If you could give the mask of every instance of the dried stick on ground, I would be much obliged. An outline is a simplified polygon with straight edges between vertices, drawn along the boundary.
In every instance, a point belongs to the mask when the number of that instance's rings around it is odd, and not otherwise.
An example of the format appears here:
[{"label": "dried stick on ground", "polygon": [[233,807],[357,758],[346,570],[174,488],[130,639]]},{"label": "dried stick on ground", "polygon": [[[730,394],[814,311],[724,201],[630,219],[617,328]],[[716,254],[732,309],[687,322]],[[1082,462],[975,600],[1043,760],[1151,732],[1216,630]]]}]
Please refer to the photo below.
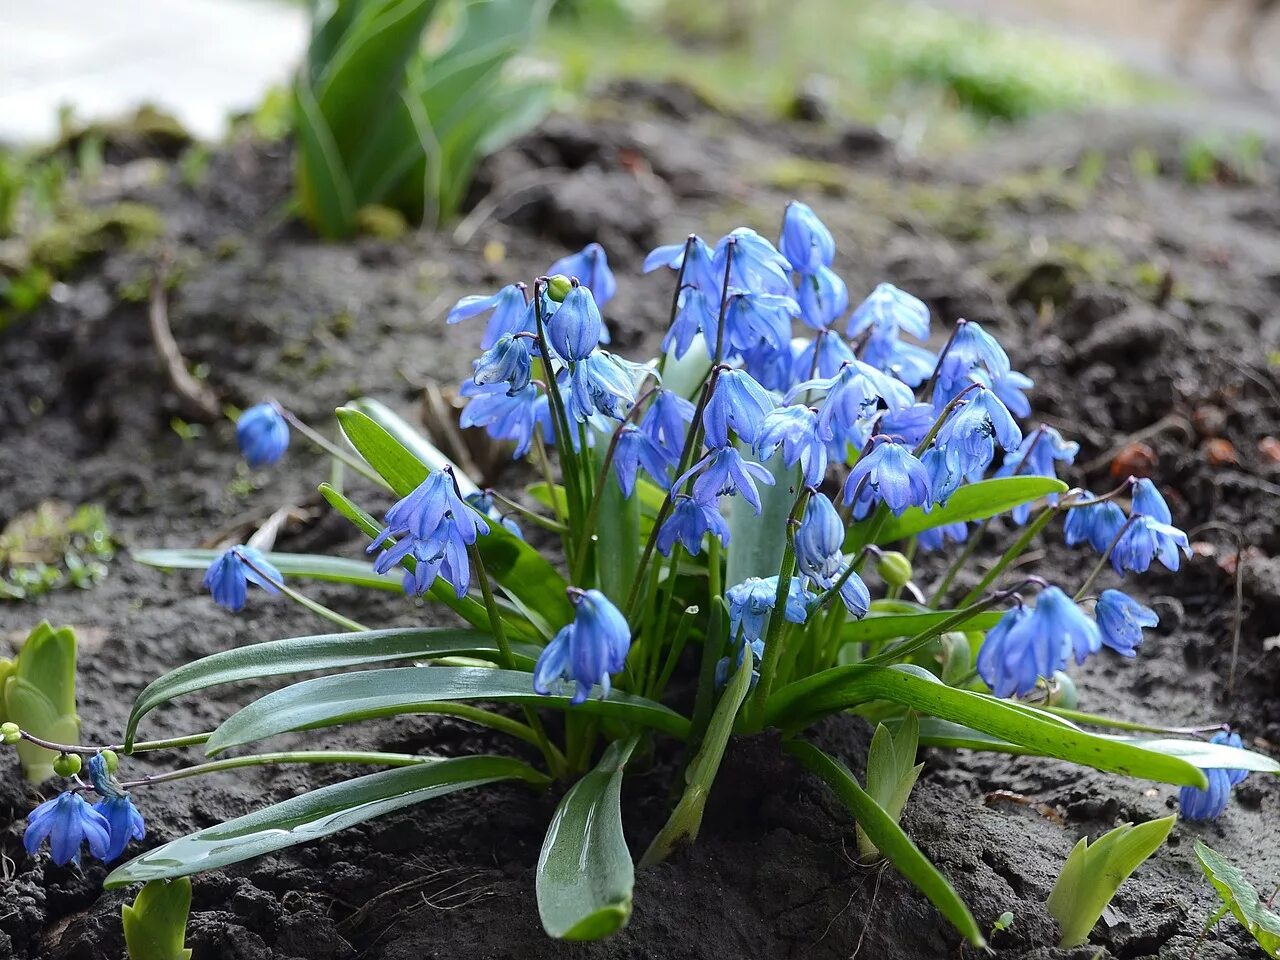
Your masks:
[{"label": "dried stick on ground", "polygon": [[152,284],[149,311],[149,326],[153,342],[171,388],[179,397],[185,416],[194,421],[212,423],[220,417],[220,408],[217,398],[209,388],[191,374],[172,333],[168,318],[166,283],[170,258],[164,255],[156,268]]}]

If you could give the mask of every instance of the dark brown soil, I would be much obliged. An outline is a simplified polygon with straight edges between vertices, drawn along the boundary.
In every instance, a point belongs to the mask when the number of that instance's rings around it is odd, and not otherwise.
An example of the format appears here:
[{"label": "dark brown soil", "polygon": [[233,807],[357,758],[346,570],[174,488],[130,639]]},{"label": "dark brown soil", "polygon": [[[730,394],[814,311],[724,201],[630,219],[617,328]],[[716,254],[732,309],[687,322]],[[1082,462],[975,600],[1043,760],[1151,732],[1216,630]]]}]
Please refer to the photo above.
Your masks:
[{"label": "dark brown soil", "polygon": [[[770,124],[716,114],[680,88],[624,87],[591,106],[589,119],[559,117],[488,163],[479,190],[498,196],[538,166],[554,171],[543,186],[510,196],[463,246],[443,235],[325,247],[280,221],[289,168],[283,149],[237,144],[216,155],[204,185],[192,188],[170,167],[158,183],[121,172],[103,191],[161,209],[179,280],[171,295],[173,328],[183,351],[227,400],[243,405],[271,393],[314,423],[350,395],[373,393],[412,415],[422,382],[454,383],[468,371],[477,331],[440,322],[457,296],[539,273],[567,247],[598,238],[609,248],[621,290],[608,312],[621,350],[647,356],[665,319],[669,279],[641,278],[639,260],[651,244],[746,223],[772,234],[787,197],[809,198],[838,236],[840,270],[856,295],[884,278],[922,295],[946,321],[961,315],[990,322],[1019,366],[1037,379],[1036,412],[1083,442],[1073,481],[1104,490],[1114,449],[1154,424],[1152,474],[1201,550],[1179,576],[1145,576],[1133,589],[1163,617],[1134,662],[1101,657],[1079,677],[1082,708],[1171,724],[1231,720],[1262,750],[1280,741],[1280,654],[1266,640],[1280,634],[1280,467],[1262,441],[1280,436],[1280,388],[1265,353],[1280,349],[1280,155],[1272,144],[1259,182],[1189,186],[1180,179],[1180,152],[1206,118],[1059,117],[942,164],[904,163],[871,131]],[[849,854],[853,825],[818,783],[783,760],[769,737],[733,745],[695,848],[637,876],[635,916],[625,932],[599,945],[556,944],[542,935],[533,898],[533,865],[556,798],[503,786],[448,797],[312,844],[196,878],[189,940],[197,958],[784,958],[928,958],[958,955],[960,942],[929,904],[892,870],[860,867]],[[238,520],[306,499],[321,475],[322,462],[297,445],[283,470],[243,474],[226,423],[185,441],[170,426],[179,409],[153,359],[143,305],[131,298],[156,255],[120,252],[86,268],[61,297],[0,339],[0,522],[48,497],[103,503],[125,546],[193,545]],[[1121,890],[1087,948],[1061,952],[1042,902],[1076,838],[1169,812],[1175,790],[1044,761],[932,751],[903,823],[988,926],[1007,909],[1016,920],[992,945],[1008,957],[1187,957],[1215,901],[1190,851],[1201,836],[1269,891],[1280,879],[1280,786],[1254,774],[1217,824],[1179,824],[1166,847]],[[316,632],[319,624],[291,606],[259,596],[235,618],[214,606],[191,575],[164,576],[120,557],[102,586],[0,607],[0,636],[20,636],[40,617],[82,629],[81,701],[87,741],[116,738],[135,694],[154,676],[191,658],[256,640]],[[59,868],[21,851],[22,817],[44,791],[27,790],[9,753],[0,754],[0,957],[121,958],[120,893],[102,893],[103,867]],[[262,770],[155,787],[141,797],[153,844],[335,779],[347,771]],[[449,754],[510,748],[448,718],[404,718],[345,729],[340,742],[358,747]],[[248,685],[180,701],[147,718],[148,737],[207,729],[268,686]],[[641,764],[627,779],[624,816],[637,851],[661,820],[669,770]],[[323,586],[315,594],[372,625],[443,617],[433,609]],[[356,555],[361,542],[336,518],[285,531],[280,548]],[[1027,569],[1074,582],[1090,561],[1052,536]],[[858,768],[868,739],[864,724],[841,717],[814,733]],[[1198,950],[1206,960],[1258,953],[1234,921],[1224,922]],[[1236,688],[1230,690],[1237,539],[1246,546]],[[1161,160],[1159,175],[1137,179],[1131,159],[1139,148]],[[1235,464],[1210,457],[1210,441],[1228,442]],[[486,266],[484,245],[501,244],[505,260]],[[161,770],[159,760],[138,759],[130,771]]]}]

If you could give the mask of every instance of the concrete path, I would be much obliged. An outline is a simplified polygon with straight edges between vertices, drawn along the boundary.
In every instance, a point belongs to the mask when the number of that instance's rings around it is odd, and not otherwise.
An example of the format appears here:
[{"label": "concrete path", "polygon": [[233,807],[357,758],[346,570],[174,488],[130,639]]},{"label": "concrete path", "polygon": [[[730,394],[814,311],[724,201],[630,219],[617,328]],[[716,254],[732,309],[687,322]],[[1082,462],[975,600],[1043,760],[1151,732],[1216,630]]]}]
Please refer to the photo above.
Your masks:
[{"label": "concrete path", "polygon": [[56,135],[58,108],[70,104],[79,118],[119,115],[146,101],[167,109],[198,137],[218,138],[225,132],[228,113],[253,107],[270,85],[287,81],[306,46],[307,14],[301,5],[262,0],[0,0],[0,141],[23,142],[45,140]]}]

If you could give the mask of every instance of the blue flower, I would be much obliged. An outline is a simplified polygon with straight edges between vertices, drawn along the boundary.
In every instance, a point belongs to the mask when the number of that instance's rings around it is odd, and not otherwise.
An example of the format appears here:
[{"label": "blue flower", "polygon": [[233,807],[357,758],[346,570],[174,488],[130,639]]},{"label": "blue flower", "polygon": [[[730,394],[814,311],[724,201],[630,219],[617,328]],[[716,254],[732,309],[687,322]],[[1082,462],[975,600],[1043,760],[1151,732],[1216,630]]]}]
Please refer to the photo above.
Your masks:
[{"label": "blue flower", "polygon": [[523,533],[518,523],[509,516],[503,514],[495,504],[493,497],[481,492],[477,491],[467,495],[463,498],[465,503],[474,509],[487,519],[498,523],[506,530],[514,536],[522,540],[524,539]]},{"label": "blue flower", "polygon": [[545,425],[544,437],[551,437],[549,409],[547,397],[532,384],[511,395],[503,386],[485,388],[468,381],[463,384],[460,393],[469,399],[458,419],[462,427],[482,426],[493,439],[515,442],[514,458],[519,459],[528,452],[535,432],[541,423]]},{"label": "blue flower", "polygon": [[[1184,820],[1205,821],[1215,819],[1224,811],[1229,801],[1232,789],[1247,777],[1248,771],[1241,769],[1210,768],[1203,771],[1210,784],[1207,790],[1191,787],[1183,787],[1180,792],[1179,805],[1180,815]],[[1211,743],[1240,748],[1244,747],[1239,734],[1220,731],[1211,738]]]},{"label": "blue flower", "polygon": [[926,450],[921,459],[928,472],[931,492],[931,502],[935,505],[946,503],[964,481],[964,476],[958,469],[951,466],[945,453],[935,445]]},{"label": "blue flower", "polygon": [[1034,387],[1034,381],[1020,372],[1010,370],[1008,374],[1002,377],[992,379],[991,388],[1014,416],[1021,417],[1028,417],[1031,413],[1031,404],[1023,392]]},{"label": "blue flower", "polygon": [[[688,265],[685,269],[682,282],[686,286],[696,287],[718,303],[721,293],[723,269],[717,274],[713,263],[714,255],[710,246],[696,235],[692,234]],[[651,251],[644,261],[643,269],[646,274],[663,266],[679,271],[685,258],[686,247],[690,244],[682,243],[660,246]]]},{"label": "blue flower", "polygon": [[967,541],[968,531],[967,523],[962,522],[946,524],[921,531],[917,534],[917,543],[920,549],[927,552],[940,551],[948,540],[956,543]]},{"label": "blue flower", "polygon": [[526,303],[524,284],[510,284],[491,296],[471,295],[459,300],[446,317],[446,323],[453,324],[488,311],[492,311],[481,345],[482,349],[490,349],[502,335],[511,335],[524,330],[532,331],[531,304]]},{"label": "blue flower", "polygon": [[815,329],[822,330],[832,326],[836,320],[849,307],[849,296],[847,286],[843,280],[826,266],[819,266],[814,273],[800,275],[797,293],[801,319],[807,325]]},{"label": "blue flower", "polygon": [[844,561],[843,546],[846,531],[843,522],[829,498],[822,493],[815,493],[809,499],[795,537],[795,551],[799,571],[820,585],[829,588],[839,572]]},{"label": "blue flower", "polygon": [[120,857],[131,840],[143,840],[146,835],[144,819],[132,802],[127,793],[121,793],[99,800],[92,808],[107,822],[109,829],[109,845],[105,855],[98,858],[106,862],[111,862]]},{"label": "blue flower", "polygon": [[1131,497],[1132,512],[1138,514],[1149,517],[1162,524],[1172,524],[1171,512],[1164,499],[1150,479],[1142,478],[1133,482]]},{"label": "blue flower", "polygon": [[473,382],[479,386],[507,383],[509,395],[514,395],[529,385],[531,376],[531,340],[526,337],[515,338],[503,335],[493,346],[473,362]]},{"label": "blue flower", "polygon": [[744,459],[735,447],[728,446],[711,451],[677,479],[673,489],[682,488],[690,477],[697,476],[692,489],[693,498],[700,503],[714,505],[719,497],[740,493],[758,515],[762,512],[756,480],[772,486],[775,482],[773,476],[761,465]]},{"label": "blue flower", "polygon": [[1149,516],[1134,514],[1111,554],[1112,567],[1121,574],[1127,571],[1142,573],[1149,569],[1153,559],[1158,559],[1169,571],[1178,571],[1181,560],[1180,552],[1190,556],[1191,550],[1186,534],[1181,530],[1166,523],[1162,523]]},{"label": "blue flower", "polygon": [[86,766],[88,776],[96,792],[103,796],[113,796],[120,792],[107,766],[106,759],[102,753],[96,753],[88,760]]},{"label": "blue flower", "polygon": [[[762,341],[766,342],[778,351],[791,343],[791,320],[799,315],[800,307],[792,296],[732,289],[730,293],[725,313],[725,343],[738,352],[750,350]],[[708,343],[714,343],[714,338],[708,338]]]},{"label": "blue flower", "polygon": [[784,215],[780,245],[782,255],[789,261],[793,270],[803,275],[812,275],[823,267],[829,267],[835,256],[834,240],[829,230],[808,205],[798,201],[792,201],[787,205]]},{"label": "blue flower", "polygon": [[571,388],[565,402],[566,406],[573,418],[580,422],[587,422],[596,411],[614,419],[621,420],[627,415],[635,401],[635,380],[630,368],[636,366],[607,352],[598,351],[574,364],[569,376]]},{"label": "blue flower", "polygon": [[931,505],[931,490],[928,470],[906,447],[882,436],[872,439],[872,449],[857,461],[850,472],[844,487],[844,503],[850,504],[863,486],[880,497],[895,516],[899,516],[910,506],[920,506],[927,511]]},{"label": "blue flower", "polygon": [[881,419],[881,429],[883,433],[901,438],[904,443],[914,445],[920,443],[928,434],[936,419],[933,409],[928,403],[917,403],[907,408],[885,413]]},{"label": "blue flower", "polygon": [[283,580],[280,573],[258,549],[238,544],[224,551],[207,568],[202,585],[209,590],[216,603],[233,612],[243,610],[247,597],[247,583],[257,584],[271,595],[279,592],[273,581],[278,582]]},{"label": "blue flower", "polygon": [[[869,610],[871,600],[868,588],[858,574],[854,572],[849,575],[840,589],[840,597],[850,615],[857,619],[865,617]],[[842,565],[836,579],[844,575],[847,565]]]},{"label": "blue flower", "polygon": [[72,862],[79,863],[81,845],[87,842],[91,856],[105,861],[111,842],[110,827],[106,819],[86,802],[78,792],[66,791],[56,797],[41,804],[29,815],[24,837],[24,848],[33,856],[44,841],[49,838],[51,856],[54,863],[60,866]]},{"label": "blue flower", "polygon": [[1011,368],[1007,354],[995,339],[985,332],[978,323],[961,319],[957,323],[952,339],[939,364],[938,383],[944,387],[964,383],[975,368],[982,366],[994,381],[1000,381],[1009,375]]},{"label": "blue flower", "polygon": [[727,546],[730,538],[730,531],[727,523],[713,504],[699,502],[689,496],[676,496],[671,513],[659,531],[655,546],[663,556],[669,556],[676,542],[680,542],[691,556],[700,553],[703,539],[708,532],[719,538],[723,546]]},{"label": "blue flower", "polygon": [[948,464],[954,470],[966,476],[986,468],[993,458],[997,444],[1008,452],[1017,448],[1022,440],[1022,433],[1016,422],[996,395],[986,387],[980,386],[964,398],[959,407],[948,418],[936,434],[936,442],[946,455]]},{"label": "blue flower", "polygon": [[609,695],[611,684],[610,675],[624,669],[630,646],[630,629],[623,615],[605,595],[597,590],[580,590],[570,589],[570,596],[576,606],[574,621],[561,629],[540,655],[535,665],[533,683],[534,690],[541,695],[548,695],[553,684],[568,680],[576,684],[571,703],[577,705],[587,700],[596,684],[602,687],[602,697]]},{"label": "blue flower", "polygon": [[863,351],[863,360],[887,373],[911,387],[919,387],[931,376],[936,365],[936,355],[926,348],[899,340],[873,336]]},{"label": "blue flower", "polygon": [[768,461],[781,446],[783,453],[783,461],[788,466],[801,465],[805,486],[816,487],[821,484],[826,472],[828,456],[827,444],[821,437],[817,411],[801,403],[773,410],[765,418],[757,437],[756,449],[761,461]]},{"label": "blue flower", "polygon": [[748,443],[755,443],[766,416],[775,406],[773,399],[747,372],[729,369],[720,373],[714,390],[703,411],[703,422],[707,445],[714,448],[728,445],[730,428],[741,438]]},{"label": "blue flower", "polygon": [[[1071,508],[1064,523],[1064,536],[1066,544],[1073,547],[1086,541],[1100,554],[1105,554],[1124,525],[1126,519],[1123,510],[1110,500]],[[1093,501],[1097,499],[1093,493],[1086,491],[1079,496],[1083,500]]]},{"label": "blue flower", "polygon": [[895,335],[900,329],[923,341],[929,337],[930,315],[929,309],[921,300],[889,283],[880,283],[866,299],[858,306],[850,317],[847,331],[849,336],[853,337],[868,331],[875,333]]},{"label": "blue flower", "polygon": [[671,465],[665,454],[640,427],[627,423],[621,426],[613,456],[613,467],[618,484],[625,498],[630,498],[634,490],[638,470],[643,466],[654,480],[665,486]]},{"label": "blue flower", "polygon": [[791,295],[791,263],[768,240],[749,228],[739,227],[721,239],[716,245],[713,256],[713,274],[717,279],[717,289],[722,288],[729,248],[733,247],[732,262],[729,274],[728,287],[782,295]]},{"label": "blue flower", "polygon": [[583,285],[575,284],[560,305],[546,322],[546,336],[561,359],[571,362],[587,358],[600,342],[603,330],[603,324],[597,304],[590,290]]},{"label": "blue flower", "polygon": [[654,395],[650,405],[641,418],[640,428],[661,451],[672,467],[678,462],[685,443],[688,425],[692,422],[695,411],[694,405],[686,399],[671,391],[663,389]]},{"label": "blue flower", "polygon": [[[767,578],[748,578],[743,582],[728,588],[724,595],[729,606],[730,620],[730,638],[736,643],[752,644],[762,639],[768,614],[773,610],[779,587],[777,575]],[[807,615],[807,605],[816,598],[804,588],[802,578],[793,577],[790,582],[783,612],[784,619],[792,623],[804,623]]]},{"label": "blue flower", "polygon": [[864,438],[860,435],[869,425],[882,406],[890,411],[902,410],[914,405],[915,399],[909,387],[865,363],[855,360],[841,368],[834,377],[808,380],[793,387],[787,394],[787,403],[812,390],[826,395],[819,409],[819,423],[824,440],[837,439],[843,443],[855,443],[860,446]]},{"label": "blue flower", "polygon": [[741,353],[743,367],[762,387],[780,393],[788,389],[794,381],[793,372],[795,360],[791,342],[785,343],[779,348],[762,339],[752,348]]},{"label": "blue flower", "polygon": [[1118,590],[1108,589],[1101,593],[1095,607],[1095,618],[1101,634],[1102,643],[1117,653],[1127,657],[1134,657],[1143,638],[1142,629],[1158,626],[1159,619],[1154,611]]},{"label": "blue flower", "polygon": [[1040,678],[1048,678],[1063,668],[1073,652],[1078,663],[1101,648],[1102,638],[1097,625],[1081,611],[1074,601],[1058,588],[1051,586],[1042,590],[1033,611],[1019,606],[1007,612],[987,634],[978,656],[977,667],[980,676],[997,697],[1022,696],[1032,692]]},{"label": "blue flower", "polygon": [[602,308],[616,294],[616,280],[609,266],[607,256],[602,246],[594,242],[585,246],[581,251],[561,258],[548,268],[547,275],[564,275],[576,279],[591,292],[597,305]]},{"label": "blue flower", "polygon": [[[856,359],[849,345],[835,331],[823,331],[815,339],[808,341],[805,347],[795,355],[791,368],[788,387],[793,383],[807,380],[811,377],[826,379],[836,376],[846,363],[851,363]],[[816,368],[814,362],[815,352],[817,356]]]},{"label": "blue flower", "polygon": [[290,438],[289,426],[277,405],[271,401],[252,405],[239,416],[236,427],[237,442],[240,450],[249,466],[255,468],[277,463],[283,456],[289,444]]},{"label": "blue flower", "polygon": [[677,300],[677,313],[662,342],[663,352],[673,352],[676,359],[682,358],[699,334],[708,346],[715,343],[719,317],[719,294],[709,294],[700,288],[689,286],[681,290]]},{"label": "blue flower", "polygon": [[[1079,443],[1066,441],[1053,427],[1041,425],[1035,430],[1026,434],[1018,448],[1006,456],[1001,468],[996,472],[997,477],[1024,476],[1038,476],[1056,479],[1056,462],[1071,464],[1079,450]],[[1023,503],[1013,508],[1012,517],[1017,524],[1025,523],[1030,513],[1031,503]],[[1056,504],[1058,500],[1057,494],[1051,494],[1046,498],[1050,504]]]}]

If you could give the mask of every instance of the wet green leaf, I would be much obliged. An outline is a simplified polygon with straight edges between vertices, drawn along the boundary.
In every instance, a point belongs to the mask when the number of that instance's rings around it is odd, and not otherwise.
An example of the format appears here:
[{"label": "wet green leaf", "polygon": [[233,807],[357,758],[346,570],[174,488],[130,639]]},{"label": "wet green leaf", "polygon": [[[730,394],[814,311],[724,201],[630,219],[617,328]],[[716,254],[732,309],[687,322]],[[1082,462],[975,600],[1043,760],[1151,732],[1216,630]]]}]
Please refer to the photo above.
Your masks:
[{"label": "wet green leaf", "polygon": [[1233,913],[1264,951],[1271,957],[1280,957],[1280,917],[1265,906],[1254,887],[1240,870],[1203,842],[1195,840],[1194,849],[1206,875],[1227,910]]}]

